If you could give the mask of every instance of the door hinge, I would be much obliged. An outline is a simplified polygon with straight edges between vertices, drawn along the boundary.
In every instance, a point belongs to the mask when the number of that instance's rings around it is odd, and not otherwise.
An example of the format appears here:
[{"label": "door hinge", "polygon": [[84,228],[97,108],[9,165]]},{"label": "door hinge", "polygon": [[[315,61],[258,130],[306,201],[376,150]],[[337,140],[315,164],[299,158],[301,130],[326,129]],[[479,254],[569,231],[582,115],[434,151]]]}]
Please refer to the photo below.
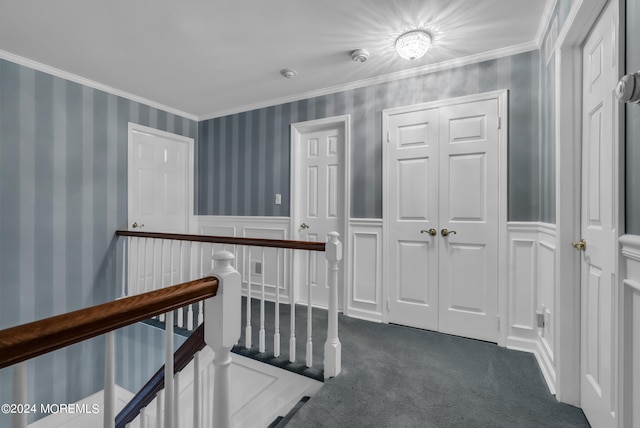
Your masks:
[{"label": "door hinge", "polygon": [[496,322],[497,330],[500,331],[500,327],[501,325],[500,320],[500,316],[497,316],[496,318]]},{"label": "door hinge", "polygon": [[387,142],[390,142],[390,132],[387,132],[387,137],[386,135],[387,139]]},{"label": "door hinge", "polygon": [[498,122],[497,129],[501,129],[501,118],[502,117],[498,116]]},{"label": "door hinge", "polygon": [[390,309],[390,301],[388,298],[386,301],[386,308],[388,312]]}]

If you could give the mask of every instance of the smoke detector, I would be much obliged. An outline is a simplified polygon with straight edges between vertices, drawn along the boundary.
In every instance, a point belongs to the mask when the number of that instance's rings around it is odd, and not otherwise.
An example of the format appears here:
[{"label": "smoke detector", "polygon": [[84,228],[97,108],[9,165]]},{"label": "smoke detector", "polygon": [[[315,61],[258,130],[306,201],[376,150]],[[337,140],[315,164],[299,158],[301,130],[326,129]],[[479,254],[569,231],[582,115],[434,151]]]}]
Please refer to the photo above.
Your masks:
[{"label": "smoke detector", "polygon": [[351,57],[353,61],[362,63],[367,61],[370,55],[368,51],[365,49],[359,49],[351,52]]},{"label": "smoke detector", "polygon": [[284,77],[288,79],[295,77],[297,74],[297,72],[295,70],[286,68],[280,71],[280,74]]}]

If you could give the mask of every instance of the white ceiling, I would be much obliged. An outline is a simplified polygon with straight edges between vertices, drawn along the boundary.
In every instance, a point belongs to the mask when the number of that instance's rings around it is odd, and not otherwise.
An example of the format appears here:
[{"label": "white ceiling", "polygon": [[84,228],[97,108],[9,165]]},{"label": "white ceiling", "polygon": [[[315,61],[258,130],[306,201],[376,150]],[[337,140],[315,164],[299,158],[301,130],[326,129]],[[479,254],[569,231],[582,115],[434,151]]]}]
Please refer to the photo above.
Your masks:
[{"label": "white ceiling", "polygon": [[[536,47],[540,39],[539,26],[551,0],[160,0],[0,0],[0,52],[0,57],[12,59],[18,56],[115,90],[185,113],[194,118],[208,118],[368,83],[424,72],[444,63],[463,62],[529,50]],[[393,51],[393,42],[402,31],[423,27],[434,35],[433,47],[422,60],[410,61],[401,58]],[[371,52],[370,60],[362,64],[351,61],[350,52],[361,47]],[[285,67],[296,69],[299,76],[286,80],[278,72]]]}]

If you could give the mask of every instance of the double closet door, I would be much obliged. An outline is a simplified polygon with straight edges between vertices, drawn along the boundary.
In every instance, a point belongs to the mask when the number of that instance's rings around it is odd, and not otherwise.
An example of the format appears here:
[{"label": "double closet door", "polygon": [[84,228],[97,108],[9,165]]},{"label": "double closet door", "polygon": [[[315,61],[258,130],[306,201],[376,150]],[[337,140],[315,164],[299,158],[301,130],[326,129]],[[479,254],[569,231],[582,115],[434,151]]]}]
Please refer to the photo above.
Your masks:
[{"label": "double closet door", "polygon": [[386,229],[388,318],[389,322],[495,342],[498,336],[497,296],[498,284],[498,184],[499,172],[498,129],[500,125],[498,114],[498,98],[427,109],[399,109],[385,112],[386,137],[385,158],[385,225]]}]

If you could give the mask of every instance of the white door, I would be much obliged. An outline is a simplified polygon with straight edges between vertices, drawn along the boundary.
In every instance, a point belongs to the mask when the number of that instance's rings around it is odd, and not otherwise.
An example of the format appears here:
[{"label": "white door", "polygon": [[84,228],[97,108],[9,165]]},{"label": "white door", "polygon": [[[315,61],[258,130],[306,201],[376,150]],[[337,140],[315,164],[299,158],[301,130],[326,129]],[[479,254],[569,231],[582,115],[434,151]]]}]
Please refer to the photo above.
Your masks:
[{"label": "white door", "polygon": [[386,170],[384,195],[388,276],[388,321],[396,323],[496,342],[498,335],[497,311],[498,269],[498,172],[498,99],[492,99],[414,111],[402,111],[388,116],[385,156]]},{"label": "white door", "polygon": [[613,427],[616,423],[614,394],[615,388],[613,342],[614,314],[615,258],[617,247],[614,208],[614,166],[613,147],[616,142],[614,124],[618,105],[613,95],[618,73],[617,37],[618,1],[609,2],[583,47],[583,106],[582,179],[581,236],[586,242],[581,263],[581,323],[582,329],[581,352],[581,406],[591,425],[595,428]]},{"label": "white door", "polygon": [[440,179],[439,186],[440,264],[439,273],[440,331],[447,333],[496,342],[498,337],[497,313],[498,261],[498,101],[494,99],[440,108]]},{"label": "white door", "polygon": [[129,152],[129,224],[130,230],[141,229],[156,232],[184,233],[188,231],[189,210],[188,167],[187,163],[189,152],[188,142],[182,137],[152,131],[134,127],[130,131]]},{"label": "white door", "polygon": [[[129,230],[152,232],[179,233],[188,233],[188,223],[192,208],[192,167],[193,139],[171,134],[134,124],[129,126],[128,176],[128,208]],[[132,238],[129,242],[129,295],[136,294],[176,284],[186,279],[187,272],[178,272],[178,260],[188,254],[186,248],[181,248],[178,243],[173,244],[150,239]],[[172,254],[174,262],[171,266]],[[160,269],[164,266],[162,275]]]},{"label": "white door", "polygon": [[[341,162],[345,148],[344,128],[340,126],[331,126],[327,128],[301,133],[298,143],[300,182],[300,188],[304,190],[300,196],[300,212],[297,239],[312,241],[327,241],[328,232],[335,231],[343,235],[342,226],[344,219],[343,206],[345,186],[344,171]],[[328,307],[329,291],[327,284],[327,266],[324,252],[307,251],[300,254],[302,260],[298,263],[299,269],[300,298],[307,303],[310,289],[311,301],[314,306]]]},{"label": "white door", "polygon": [[389,308],[390,320],[395,323],[438,331],[438,248],[440,241],[438,234],[438,184],[439,180],[438,153],[438,109],[428,109],[391,115],[388,119],[387,176],[390,184],[386,202],[389,221],[389,261]]}]

